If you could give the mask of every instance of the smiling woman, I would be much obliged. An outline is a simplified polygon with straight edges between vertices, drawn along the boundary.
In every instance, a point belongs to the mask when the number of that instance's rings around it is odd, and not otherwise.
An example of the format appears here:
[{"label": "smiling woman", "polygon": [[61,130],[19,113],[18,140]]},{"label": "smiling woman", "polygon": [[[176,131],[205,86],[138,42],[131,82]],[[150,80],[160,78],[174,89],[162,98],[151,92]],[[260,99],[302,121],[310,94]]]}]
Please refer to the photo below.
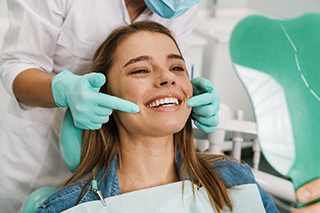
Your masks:
[{"label": "smiling woman", "polygon": [[[163,33],[144,31],[139,31],[123,39],[116,49],[115,54],[117,58],[113,65],[106,74],[109,83],[101,89],[107,93],[135,103],[140,107],[140,111],[137,115],[120,112],[114,113],[114,118],[120,123],[127,127],[123,134],[128,130],[131,135],[146,134],[151,136],[172,134],[181,130],[185,124],[192,109],[187,107],[187,101],[192,95],[192,87],[183,58],[173,39]],[[118,126],[119,132],[123,129]]]},{"label": "smiling woman", "polygon": [[[181,196],[184,192],[184,182],[192,182],[191,194],[198,194],[195,189],[201,189],[207,194],[203,205],[207,207],[203,212],[214,211],[220,212],[233,209],[233,203],[227,189],[237,185],[251,183],[255,185],[261,196],[256,196],[262,201],[267,212],[277,212],[273,202],[255,181],[249,167],[238,162],[226,156],[214,155],[201,156],[195,152],[191,120],[191,108],[187,107],[187,101],[192,95],[192,88],[183,57],[175,40],[168,29],[157,23],[144,21],[135,23],[115,29],[97,50],[92,63],[92,70],[102,74],[107,78],[106,83],[101,88],[101,92],[136,103],[140,108],[140,112],[136,114],[114,111],[108,123],[104,124],[100,130],[86,130],[84,135],[80,166],[62,188],[51,196],[40,208],[39,212],[48,212],[54,209],[57,213],[70,208],[83,207],[86,202],[100,199],[104,203],[104,199],[113,197],[113,202],[128,192],[144,192],[158,186],[171,187],[173,183],[182,184]],[[126,206],[124,201],[120,212],[132,212],[132,206]],[[158,207],[167,205],[156,199],[152,199]],[[182,203],[174,203],[175,211],[180,206],[187,207]],[[148,212],[156,212],[154,208]],[[168,196],[172,194],[169,189]],[[204,201],[199,198],[198,202]]]}]

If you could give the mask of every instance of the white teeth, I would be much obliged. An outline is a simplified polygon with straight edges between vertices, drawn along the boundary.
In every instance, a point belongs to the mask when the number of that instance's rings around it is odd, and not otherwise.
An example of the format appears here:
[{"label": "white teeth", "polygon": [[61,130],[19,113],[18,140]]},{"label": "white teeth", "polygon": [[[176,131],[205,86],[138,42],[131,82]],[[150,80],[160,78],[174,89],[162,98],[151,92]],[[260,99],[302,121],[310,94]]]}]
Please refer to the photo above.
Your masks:
[{"label": "white teeth", "polygon": [[159,99],[154,101],[153,102],[148,104],[147,107],[152,108],[161,106],[166,107],[174,106],[179,104],[179,102],[177,98],[168,97],[168,98]]}]

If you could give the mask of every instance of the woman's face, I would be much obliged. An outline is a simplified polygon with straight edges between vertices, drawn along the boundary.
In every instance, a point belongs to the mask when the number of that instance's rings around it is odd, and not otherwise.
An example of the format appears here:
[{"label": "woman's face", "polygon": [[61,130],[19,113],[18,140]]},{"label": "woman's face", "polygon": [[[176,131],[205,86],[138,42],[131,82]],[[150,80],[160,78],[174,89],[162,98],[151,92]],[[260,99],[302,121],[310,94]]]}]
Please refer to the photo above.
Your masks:
[{"label": "woman's face", "polygon": [[127,132],[131,135],[162,136],[175,133],[181,130],[184,126],[192,109],[187,107],[187,101],[192,95],[192,86],[188,76],[186,67],[183,59],[173,40],[165,34],[152,32],[142,31],[125,38],[117,48],[115,54],[114,63],[107,76],[108,81],[108,85],[107,89],[109,94],[131,101],[139,105],[141,111],[137,114],[133,114],[117,111],[113,114],[120,132],[123,130]]}]

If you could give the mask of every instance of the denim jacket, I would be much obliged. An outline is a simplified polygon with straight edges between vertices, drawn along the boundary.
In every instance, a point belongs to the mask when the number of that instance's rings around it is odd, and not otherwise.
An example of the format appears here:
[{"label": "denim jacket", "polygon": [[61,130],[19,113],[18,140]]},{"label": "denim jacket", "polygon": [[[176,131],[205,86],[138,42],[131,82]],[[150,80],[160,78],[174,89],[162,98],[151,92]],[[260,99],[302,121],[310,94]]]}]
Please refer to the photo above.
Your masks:
[{"label": "denim jacket", "polygon": [[[231,159],[225,158],[214,163],[213,167],[223,180],[228,186],[233,186],[252,183],[257,184],[263,203],[267,213],[275,213],[279,212],[271,198],[268,195],[259,185],[256,181],[251,170],[248,165],[243,164]],[[61,212],[76,205],[82,189],[86,182],[87,181],[74,185],[68,186],[59,190],[49,197],[38,209],[38,213],[54,213]],[[108,171],[106,176],[102,177],[106,171],[102,170],[98,171],[96,178],[99,184],[98,184],[104,198],[120,195],[120,188],[118,178],[118,160],[116,156]],[[95,200],[99,200],[97,196],[93,193],[91,184],[85,189],[85,190],[78,204]],[[176,159],[176,166],[180,166],[180,160],[178,156]]]}]

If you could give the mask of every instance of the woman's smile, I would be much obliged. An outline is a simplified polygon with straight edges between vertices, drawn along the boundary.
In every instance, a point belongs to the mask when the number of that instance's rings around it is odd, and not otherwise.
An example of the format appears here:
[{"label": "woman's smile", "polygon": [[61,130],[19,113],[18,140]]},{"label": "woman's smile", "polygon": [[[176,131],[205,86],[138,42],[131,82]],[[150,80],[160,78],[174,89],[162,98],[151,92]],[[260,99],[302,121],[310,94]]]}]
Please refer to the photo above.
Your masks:
[{"label": "woman's smile", "polygon": [[150,100],[147,101],[145,105],[148,108],[150,108],[156,111],[175,111],[179,109],[182,102],[182,98],[179,95],[175,94],[166,94],[162,95],[158,95]]}]

